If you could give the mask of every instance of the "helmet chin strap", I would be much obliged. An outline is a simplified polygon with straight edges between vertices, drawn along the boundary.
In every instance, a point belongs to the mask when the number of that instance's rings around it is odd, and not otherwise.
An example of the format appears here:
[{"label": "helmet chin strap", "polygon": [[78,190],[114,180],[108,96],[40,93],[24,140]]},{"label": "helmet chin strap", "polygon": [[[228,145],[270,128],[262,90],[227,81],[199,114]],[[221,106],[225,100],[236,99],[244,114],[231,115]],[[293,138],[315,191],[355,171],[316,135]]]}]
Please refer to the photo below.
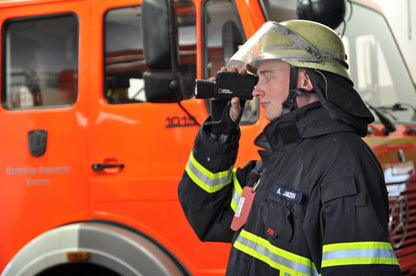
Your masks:
[{"label": "helmet chin strap", "polygon": [[297,83],[299,68],[297,67],[291,67],[290,70],[289,89],[289,93],[287,98],[282,104],[282,115],[286,114],[296,109],[297,109],[296,97],[304,93],[303,89],[297,89]]},{"label": "helmet chin strap", "polygon": [[313,90],[309,91],[303,88],[297,88],[297,83],[298,77],[299,67],[291,67],[290,70],[289,91],[287,99],[282,103],[282,115],[286,114],[297,109],[298,108],[296,100],[297,96],[308,93],[315,93]]}]

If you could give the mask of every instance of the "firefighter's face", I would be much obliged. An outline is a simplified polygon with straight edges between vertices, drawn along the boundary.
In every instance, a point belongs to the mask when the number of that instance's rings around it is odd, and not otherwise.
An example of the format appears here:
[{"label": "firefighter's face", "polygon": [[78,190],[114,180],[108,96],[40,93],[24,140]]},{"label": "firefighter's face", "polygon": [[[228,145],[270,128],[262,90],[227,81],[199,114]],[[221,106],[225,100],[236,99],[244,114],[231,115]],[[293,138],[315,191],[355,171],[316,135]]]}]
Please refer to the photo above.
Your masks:
[{"label": "firefighter's face", "polygon": [[282,104],[288,96],[290,72],[290,66],[288,63],[278,60],[267,60],[260,62],[257,71],[259,78],[258,82],[253,91],[253,96],[258,98],[261,106],[265,109],[265,116],[269,121],[279,117],[282,113]]}]

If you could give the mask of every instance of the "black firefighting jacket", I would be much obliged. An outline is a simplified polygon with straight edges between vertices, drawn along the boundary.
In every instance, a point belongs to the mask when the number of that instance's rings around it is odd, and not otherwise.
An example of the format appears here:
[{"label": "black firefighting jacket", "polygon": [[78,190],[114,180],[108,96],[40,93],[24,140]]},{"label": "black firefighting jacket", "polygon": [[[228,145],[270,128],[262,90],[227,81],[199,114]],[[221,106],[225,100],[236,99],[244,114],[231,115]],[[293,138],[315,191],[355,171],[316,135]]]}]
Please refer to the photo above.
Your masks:
[{"label": "black firefighting jacket", "polygon": [[[331,118],[319,101],[296,110],[271,121],[257,138],[255,144],[263,149],[259,151],[262,160],[248,162],[244,168],[233,168],[238,149],[239,131],[237,126],[232,140],[221,144],[210,132],[210,127],[204,125],[197,135],[194,146],[178,189],[179,198],[189,222],[198,236],[203,241],[231,242],[232,246],[226,275],[400,275],[400,269],[388,238],[387,228],[388,214],[388,199],[382,169],[375,155],[357,132],[364,125],[356,126]],[[254,200],[245,225],[236,231],[229,229],[241,198],[242,190],[245,186],[256,186]]]}]

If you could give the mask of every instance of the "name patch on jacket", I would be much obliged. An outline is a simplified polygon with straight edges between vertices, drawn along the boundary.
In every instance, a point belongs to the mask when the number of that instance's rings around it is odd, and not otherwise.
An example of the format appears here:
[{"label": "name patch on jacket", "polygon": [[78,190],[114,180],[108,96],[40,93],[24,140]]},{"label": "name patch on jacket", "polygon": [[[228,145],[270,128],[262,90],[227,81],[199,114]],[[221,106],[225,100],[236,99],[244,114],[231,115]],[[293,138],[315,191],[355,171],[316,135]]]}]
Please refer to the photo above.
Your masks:
[{"label": "name patch on jacket", "polygon": [[296,191],[283,187],[276,185],[275,183],[270,191],[272,195],[282,198],[286,200],[292,201],[297,203],[300,204],[302,200],[302,193],[297,191]]}]

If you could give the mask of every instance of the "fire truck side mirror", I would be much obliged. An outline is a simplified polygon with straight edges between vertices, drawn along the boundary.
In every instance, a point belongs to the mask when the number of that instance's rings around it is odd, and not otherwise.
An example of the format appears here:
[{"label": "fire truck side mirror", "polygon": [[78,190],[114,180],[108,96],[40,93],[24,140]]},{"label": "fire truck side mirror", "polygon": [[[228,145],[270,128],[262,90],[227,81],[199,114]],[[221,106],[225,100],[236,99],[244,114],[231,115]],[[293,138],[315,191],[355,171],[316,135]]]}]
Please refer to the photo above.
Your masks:
[{"label": "fire truck side mirror", "polygon": [[159,103],[179,102],[182,99],[180,91],[180,84],[170,73],[157,71],[146,71],[143,76],[144,80],[145,89],[146,97],[148,102]]},{"label": "fire truck side mirror", "polygon": [[189,98],[184,90],[180,73],[178,66],[178,36],[177,19],[174,0],[143,0],[142,7],[142,36],[144,57],[146,64],[150,69],[144,73],[145,90],[147,101],[152,102],[161,103],[178,102],[185,98]]},{"label": "fire truck side mirror", "polygon": [[170,69],[173,67],[177,66],[177,48],[178,50],[176,18],[173,0],[143,0],[142,7],[142,33],[143,49],[145,61],[148,67],[152,69]]}]

